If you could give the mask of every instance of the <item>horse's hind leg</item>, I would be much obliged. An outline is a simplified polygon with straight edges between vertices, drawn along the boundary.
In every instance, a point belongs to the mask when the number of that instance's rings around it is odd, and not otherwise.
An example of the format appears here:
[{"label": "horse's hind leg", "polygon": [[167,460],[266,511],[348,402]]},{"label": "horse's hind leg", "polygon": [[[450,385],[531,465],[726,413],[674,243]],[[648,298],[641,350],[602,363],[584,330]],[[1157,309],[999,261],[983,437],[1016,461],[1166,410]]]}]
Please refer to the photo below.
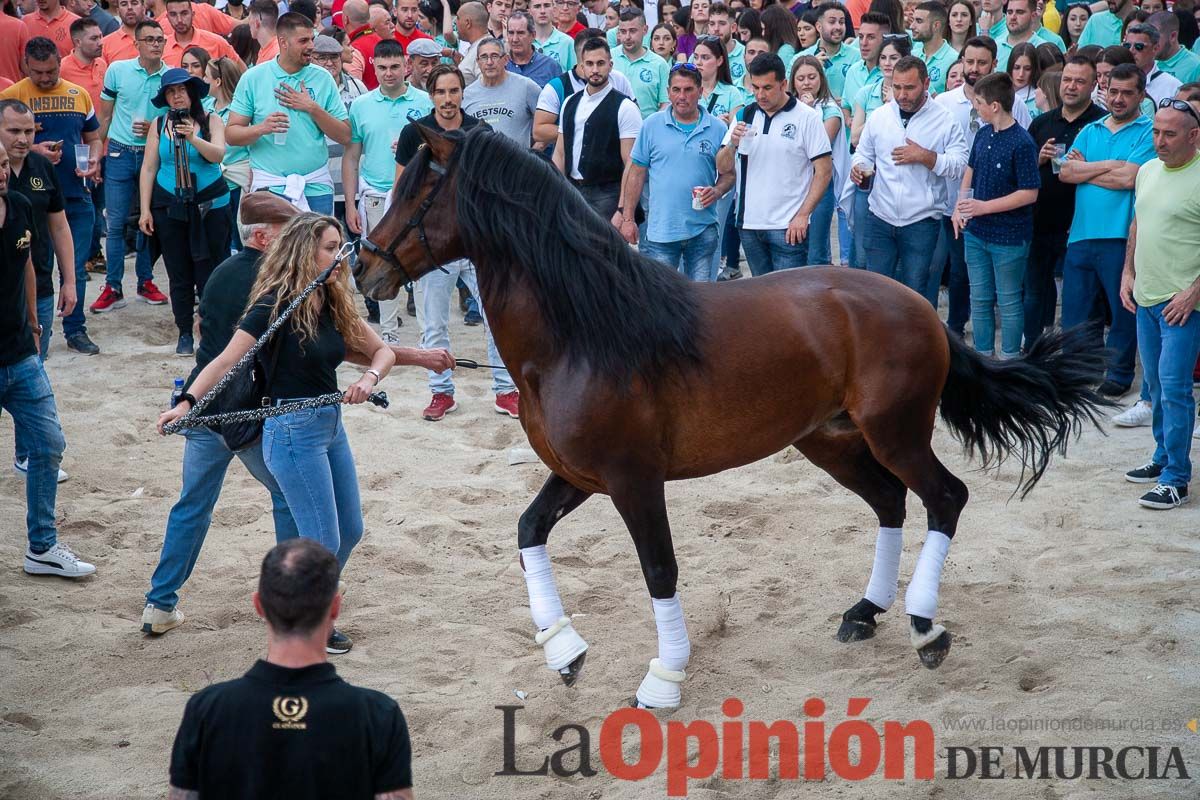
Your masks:
[{"label": "horse's hind leg", "polygon": [[906,486],[878,462],[868,447],[861,432],[844,416],[823,426],[794,445],[814,464],[824,470],[840,484],[862,498],[874,510],[879,522],[873,567],[863,598],[843,614],[836,638],[843,643],[868,639],[874,636],[877,624],[876,615],[888,611],[897,596],[899,562],[902,545],[902,529],[905,513]]},{"label": "horse's hind leg", "polygon": [[584,502],[591,494],[577,488],[556,474],[552,474],[533,501],[520,518],[518,528],[518,543],[529,596],[532,618],[539,631],[534,640],[544,647],[547,665],[559,673],[566,685],[571,686],[578,677],[586,656],[587,644],[574,630],[570,620],[564,613],[545,544],[552,528],[561,518]]}]

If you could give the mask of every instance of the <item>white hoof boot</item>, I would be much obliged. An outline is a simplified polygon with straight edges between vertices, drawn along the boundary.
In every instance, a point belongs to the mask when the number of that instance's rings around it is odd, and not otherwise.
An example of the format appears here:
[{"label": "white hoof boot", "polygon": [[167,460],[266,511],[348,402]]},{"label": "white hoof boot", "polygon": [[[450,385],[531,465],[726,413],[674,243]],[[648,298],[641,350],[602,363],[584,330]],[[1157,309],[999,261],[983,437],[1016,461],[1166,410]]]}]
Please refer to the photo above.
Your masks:
[{"label": "white hoof boot", "polygon": [[919,650],[936,641],[946,630],[942,625],[934,623],[929,631],[923,634],[918,633],[910,624],[910,642],[915,649]]},{"label": "white hoof boot", "polygon": [[548,628],[535,635],[535,642],[543,646],[547,665],[551,669],[561,673],[587,651],[588,645],[574,629],[570,619],[564,616]]},{"label": "white hoof boot", "polygon": [[681,692],[680,685],[686,678],[686,672],[682,670],[669,670],[662,666],[659,658],[654,658],[650,662],[648,671],[637,691],[636,698],[639,708],[677,708],[681,701]]}]

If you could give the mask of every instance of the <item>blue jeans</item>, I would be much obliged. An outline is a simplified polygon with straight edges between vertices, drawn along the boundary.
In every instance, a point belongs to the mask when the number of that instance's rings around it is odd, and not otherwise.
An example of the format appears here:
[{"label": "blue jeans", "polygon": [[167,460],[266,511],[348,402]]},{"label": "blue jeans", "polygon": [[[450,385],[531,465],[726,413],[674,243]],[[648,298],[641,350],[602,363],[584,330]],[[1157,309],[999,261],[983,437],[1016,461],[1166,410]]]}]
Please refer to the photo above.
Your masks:
[{"label": "blue jeans", "polygon": [[785,239],[786,229],[766,230],[754,230],[742,228],[740,232],[742,247],[752,274],[758,276],[781,270],[807,266],[808,243],[807,239],[795,245],[788,245]]},{"label": "blue jeans", "polygon": [[642,254],[676,269],[696,281],[711,281],[716,279],[712,271],[713,253],[720,253],[717,248],[719,236],[718,224],[710,224],[700,233],[688,239],[672,242],[660,243],[647,239],[642,242],[639,249]]},{"label": "blue jeans", "polygon": [[[178,601],[178,592],[192,572],[209,529],[214,508],[219,497],[227,469],[235,454],[227,448],[222,438],[208,428],[199,427],[184,431],[185,441],[182,468],[182,486],[179,499],[170,511],[158,565],[151,578],[151,587],[146,596],[146,602],[164,611],[171,611]],[[265,463],[260,442],[236,455],[253,477],[270,492],[277,542],[298,536],[297,526],[281,490]]]},{"label": "blue jeans", "polygon": [[853,238],[850,229],[848,218],[846,214],[842,209],[838,208],[837,213],[839,248],[840,264],[844,266],[850,266],[853,258]]},{"label": "blue jeans", "polygon": [[1022,287],[1029,247],[1028,242],[1017,245],[999,245],[985,241],[968,232],[963,232],[964,246],[970,283],[970,296],[975,350],[989,356],[995,353],[995,307],[999,307],[1001,330],[1001,359],[1013,359],[1020,355],[1024,326]]},{"label": "blue jeans", "polygon": [[1152,307],[1138,307],[1136,318],[1138,343],[1145,381],[1149,388],[1153,407],[1152,428],[1156,446],[1152,461],[1164,467],[1159,483],[1175,486],[1187,486],[1191,476],[1190,452],[1196,413],[1192,382],[1192,374],[1200,349],[1200,313],[1193,311],[1184,325],[1170,325],[1162,317],[1166,302]]},{"label": "blue jeans", "polygon": [[58,417],[52,388],[42,365],[36,356],[30,356],[14,364],[0,368],[0,407],[12,415],[16,437],[28,448],[28,471],[25,483],[27,507],[26,525],[29,544],[36,552],[43,552],[56,544],[55,511],[58,472],[66,444]]},{"label": "blue jeans", "polygon": [[[419,279],[423,284],[424,299],[423,314],[424,328],[422,332],[421,347],[425,349],[449,348],[449,305],[457,280],[461,277],[472,296],[478,298],[478,285],[474,266],[464,258],[444,265],[445,272],[439,269],[430,272]],[[429,372],[429,387],[434,394],[455,394],[451,369],[441,373]],[[506,394],[517,390],[507,369],[492,369],[492,389],[495,394]],[[484,323],[489,363],[499,366],[503,364],[484,314]]]},{"label": "blue jeans", "polygon": [[[731,190],[718,200],[715,205],[717,216],[717,239],[711,254],[709,272],[707,277],[703,277],[694,272],[684,272],[697,280],[715,281],[720,272],[721,257],[725,250],[726,223],[736,199],[736,192]],[[648,207],[648,195],[643,201],[644,206]],[[646,190],[648,194],[648,185]]]},{"label": "blue jeans", "polygon": [[[125,265],[125,232],[127,218],[139,195],[138,183],[145,148],[133,148],[110,140],[106,160],[104,189],[107,220],[106,251],[106,283],[116,291],[121,291]],[[136,235],[136,245],[137,255],[135,269],[139,286],[144,282],[153,278],[153,265],[150,258],[149,242],[139,230]]]},{"label": "blue jeans", "polygon": [[832,222],[836,205],[835,189],[832,181],[826,192],[811,214],[808,236],[808,265],[827,265],[832,264],[831,236]]},{"label": "blue jeans", "polygon": [[867,222],[869,214],[869,192],[855,186],[854,190],[852,211],[853,227],[850,266],[867,270],[867,255],[866,246]]},{"label": "blue jeans", "polygon": [[77,301],[75,307],[63,320],[63,332],[67,338],[80,333],[86,333],[85,314],[85,305],[86,288],[89,277],[86,266],[90,253],[95,223],[95,210],[89,195],[78,198],[67,198],[65,206],[66,217],[70,227],[73,239]]},{"label": "blue jeans", "polygon": [[1126,387],[1132,383],[1137,345],[1137,325],[1135,317],[1122,306],[1119,295],[1121,275],[1124,267],[1126,239],[1094,239],[1074,242],[1068,245],[1063,268],[1062,309],[1062,327],[1067,328],[1087,322],[1095,299],[1099,295],[1103,295],[1108,304],[1111,320],[1106,346],[1110,354],[1107,379]]},{"label": "blue jeans", "polygon": [[353,548],[362,537],[363,525],[360,496],[354,460],[342,422],[340,406],[327,406],[304,410],[264,420],[262,452],[266,465],[277,482],[290,509],[299,535],[316,541],[336,555],[340,568],[344,568]]},{"label": "blue jeans", "polygon": [[309,196],[306,199],[312,212],[328,216],[333,216],[334,210],[334,196],[332,193],[325,195]]},{"label": "blue jeans", "polygon": [[[106,225],[104,215],[105,206],[104,195],[104,183],[98,185],[89,183],[89,193],[93,204],[94,214],[92,237],[87,250],[87,258],[90,259],[94,255],[101,253],[101,238],[106,235]],[[105,175],[106,158],[101,157],[101,178]]]},{"label": "blue jeans", "polygon": [[38,323],[41,327],[42,331],[39,342],[40,349],[39,354],[40,361],[44,362],[48,354],[48,349],[51,339],[56,304],[54,295],[37,298],[37,313]]},{"label": "blue jeans", "polygon": [[941,224],[940,220],[931,217],[903,226],[894,226],[880,219],[868,210],[864,234],[866,253],[866,268],[870,271],[893,278],[924,296],[929,274],[929,260],[936,246]]}]

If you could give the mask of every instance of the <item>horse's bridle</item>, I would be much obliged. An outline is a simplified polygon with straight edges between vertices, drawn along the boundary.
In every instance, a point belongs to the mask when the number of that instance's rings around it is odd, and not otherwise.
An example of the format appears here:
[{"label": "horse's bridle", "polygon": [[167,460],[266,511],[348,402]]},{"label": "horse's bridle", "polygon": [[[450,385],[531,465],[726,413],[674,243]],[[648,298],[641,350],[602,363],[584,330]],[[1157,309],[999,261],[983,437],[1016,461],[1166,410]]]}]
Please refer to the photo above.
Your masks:
[{"label": "horse's bridle", "polygon": [[401,272],[407,283],[414,280],[394,254],[395,249],[414,229],[434,268],[445,271],[432,251],[424,225],[424,219],[437,197],[448,181],[450,172],[457,158],[459,148],[455,147],[445,167],[433,161],[431,156],[427,166],[439,176],[432,189],[416,210],[405,226],[396,235],[385,249],[381,249],[366,237],[360,238],[360,247]]}]

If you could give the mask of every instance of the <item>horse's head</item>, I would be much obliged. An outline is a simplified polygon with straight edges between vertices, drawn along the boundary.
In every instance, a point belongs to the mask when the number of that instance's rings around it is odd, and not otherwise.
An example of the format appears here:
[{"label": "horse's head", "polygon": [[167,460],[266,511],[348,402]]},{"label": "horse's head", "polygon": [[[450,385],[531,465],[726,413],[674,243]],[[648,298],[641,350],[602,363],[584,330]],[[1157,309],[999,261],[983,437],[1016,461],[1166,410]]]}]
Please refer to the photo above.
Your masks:
[{"label": "horse's head", "polygon": [[439,267],[465,255],[458,233],[456,205],[457,183],[455,174],[456,154],[462,138],[445,136],[423,125],[413,124],[425,144],[407,167],[396,185],[392,205],[370,235],[362,240],[354,278],[361,291],[370,298],[380,300],[395,298],[404,285]]}]

